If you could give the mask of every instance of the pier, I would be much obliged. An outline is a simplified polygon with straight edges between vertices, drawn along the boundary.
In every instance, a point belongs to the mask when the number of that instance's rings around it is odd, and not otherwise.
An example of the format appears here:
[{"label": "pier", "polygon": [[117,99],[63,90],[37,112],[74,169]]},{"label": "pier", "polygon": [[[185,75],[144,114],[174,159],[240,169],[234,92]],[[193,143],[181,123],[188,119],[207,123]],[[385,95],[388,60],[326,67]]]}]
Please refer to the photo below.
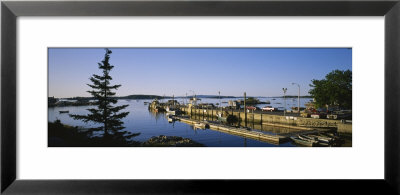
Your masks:
[{"label": "pier", "polygon": [[[211,104],[195,105],[190,104],[186,105],[174,104],[177,102],[169,102],[165,104],[155,104],[158,102],[153,102],[148,109],[157,112],[164,109],[169,115],[168,122],[179,121],[190,125],[194,128],[204,129],[208,129],[255,140],[275,145],[279,145],[291,141],[301,145],[310,146],[330,146],[342,144],[342,139],[336,136],[336,132],[345,133],[351,133],[351,123],[344,125],[343,121],[332,119],[306,118],[298,115],[300,113],[286,113],[284,117],[282,112],[274,112],[257,110],[226,108],[216,107]],[[334,142],[332,141],[326,142],[326,140],[337,140]]]},{"label": "pier", "polygon": [[181,106],[180,110],[187,114],[196,118],[211,120],[215,119],[217,114],[222,112],[223,116],[231,115],[236,116],[239,120],[242,123],[250,125],[254,124],[271,125],[279,126],[280,125],[285,125],[285,127],[292,128],[302,129],[307,128],[337,128],[341,121],[339,120],[326,119],[322,119],[306,118],[298,116],[284,116],[276,114],[273,112],[262,111],[254,112],[250,112],[246,113],[242,108],[241,110],[235,109],[223,109],[223,110],[216,108],[190,108],[186,106]]},{"label": "pier", "polygon": [[[257,140],[262,141],[273,144],[278,145],[285,142],[289,141],[290,140],[286,137],[277,135],[270,135],[259,132],[233,127],[225,126],[227,125],[209,123],[205,122],[209,125],[209,129],[224,132],[229,134],[236,135],[248,138],[256,139]],[[175,117],[181,122],[183,122],[192,125],[199,123],[199,121],[191,119],[188,119],[180,117]]]},{"label": "pier", "polygon": [[207,124],[209,129],[222,132],[247,138],[251,138],[259,141],[266,142],[271,144],[278,145],[290,141],[290,136],[308,134],[331,131],[328,129],[303,129],[306,131],[295,131],[282,134],[271,134],[263,133],[262,131],[258,131],[250,130],[243,128],[239,128],[211,122],[209,121],[202,121],[181,117],[175,117],[175,119],[181,122],[186,123],[193,126],[200,123]]}]

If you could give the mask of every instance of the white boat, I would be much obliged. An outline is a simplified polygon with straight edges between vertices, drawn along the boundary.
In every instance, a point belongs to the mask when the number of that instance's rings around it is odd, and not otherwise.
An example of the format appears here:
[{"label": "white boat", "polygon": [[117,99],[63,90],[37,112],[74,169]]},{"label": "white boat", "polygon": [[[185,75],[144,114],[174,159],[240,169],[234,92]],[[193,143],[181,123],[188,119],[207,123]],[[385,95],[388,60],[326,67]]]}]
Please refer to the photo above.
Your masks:
[{"label": "white boat", "polygon": [[200,129],[204,129],[209,128],[209,124],[205,123],[198,123],[194,124],[194,127]]},{"label": "white boat", "polygon": [[168,115],[167,119],[169,123],[173,123],[171,122],[176,121],[176,119],[172,116],[174,115]]},{"label": "white boat", "polygon": [[299,137],[295,137],[293,136],[289,138],[295,143],[300,145],[312,147],[317,145],[318,142],[317,141],[309,140],[302,139]]},{"label": "white boat", "polygon": [[176,110],[172,108],[168,107],[166,107],[166,112],[171,115],[176,115]]}]

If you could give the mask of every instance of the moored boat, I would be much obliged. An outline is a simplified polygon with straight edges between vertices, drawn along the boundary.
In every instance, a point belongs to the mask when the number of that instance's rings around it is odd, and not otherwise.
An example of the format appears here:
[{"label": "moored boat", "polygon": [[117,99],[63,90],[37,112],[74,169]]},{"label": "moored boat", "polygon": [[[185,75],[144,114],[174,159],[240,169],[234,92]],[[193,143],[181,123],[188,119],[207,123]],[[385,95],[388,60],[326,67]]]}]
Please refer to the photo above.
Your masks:
[{"label": "moored boat", "polygon": [[69,111],[67,110],[65,111],[59,111],[60,114],[65,113],[69,113]]},{"label": "moored boat", "polygon": [[322,142],[328,143],[332,143],[334,140],[335,139],[330,137],[324,136],[315,135],[311,135],[309,136],[313,137]]},{"label": "moored boat", "polygon": [[209,128],[209,124],[205,123],[198,123],[194,124],[194,127],[200,129],[204,129]]},{"label": "moored boat", "polygon": [[299,138],[303,140],[319,141],[318,140],[318,139],[314,137],[306,135],[298,135]]},{"label": "moored boat", "polygon": [[318,143],[317,141],[302,139],[297,136],[298,137],[293,136],[289,138],[295,143],[300,145],[312,147],[317,145]]},{"label": "moored boat", "polygon": [[173,115],[167,115],[167,119],[169,123],[171,123],[177,120],[176,119]]}]

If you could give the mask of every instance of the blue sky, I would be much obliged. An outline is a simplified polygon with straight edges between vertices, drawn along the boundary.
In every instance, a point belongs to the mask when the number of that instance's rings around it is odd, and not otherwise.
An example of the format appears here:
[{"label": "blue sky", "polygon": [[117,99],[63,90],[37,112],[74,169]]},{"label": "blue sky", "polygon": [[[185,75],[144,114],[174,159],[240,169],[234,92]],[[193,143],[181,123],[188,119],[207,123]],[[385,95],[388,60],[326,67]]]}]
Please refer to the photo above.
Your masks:
[{"label": "blue sky", "polygon": [[[291,85],[292,81],[301,85],[301,95],[308,95],[312,79],[322,79],[328,73],[335,69],[343,70],[352,69],[352,49],[344,48],[109,48],[113,51],[109,62],[116,67],[109,74],[114,78],[110,83],[123,85],[116,92],[118,96],[141,94],[176,96],[192,95],[191,89],[197,94],[208,95],[217,94],[221,90],[221,95],[242,96],[244,91],[249,96],[283,96],[282,87],[288,88],[287,95],[297,95],[298,91],[297,86]],[[101,74],[97,64],[104,58],[105,48],[49,48],[48,53],[49,79],[49,96],[61,97],[90,96],[86,91],[90,89],[86,84],[90,83],[89,79],[92,74]]]}]

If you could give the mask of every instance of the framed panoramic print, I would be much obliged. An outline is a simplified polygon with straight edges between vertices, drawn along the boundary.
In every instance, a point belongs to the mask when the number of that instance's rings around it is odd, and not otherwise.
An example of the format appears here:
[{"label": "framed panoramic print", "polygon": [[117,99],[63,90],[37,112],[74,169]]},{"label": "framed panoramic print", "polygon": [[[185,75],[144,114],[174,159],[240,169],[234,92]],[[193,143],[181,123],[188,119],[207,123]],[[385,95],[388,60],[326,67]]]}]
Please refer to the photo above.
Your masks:
[{"label": "framed panoramic print", "polygon": [[1,87],[1,193],[73,194],[81,193],[127,194],[158,193],[254,193],[260,190],[290,194],[302,191],[332,194],[374,192],[388,194],[399,193],[398,131],[399,47],[400,6],[398,0],[378,1],[264,1],[2,1],[1,16]]}]

